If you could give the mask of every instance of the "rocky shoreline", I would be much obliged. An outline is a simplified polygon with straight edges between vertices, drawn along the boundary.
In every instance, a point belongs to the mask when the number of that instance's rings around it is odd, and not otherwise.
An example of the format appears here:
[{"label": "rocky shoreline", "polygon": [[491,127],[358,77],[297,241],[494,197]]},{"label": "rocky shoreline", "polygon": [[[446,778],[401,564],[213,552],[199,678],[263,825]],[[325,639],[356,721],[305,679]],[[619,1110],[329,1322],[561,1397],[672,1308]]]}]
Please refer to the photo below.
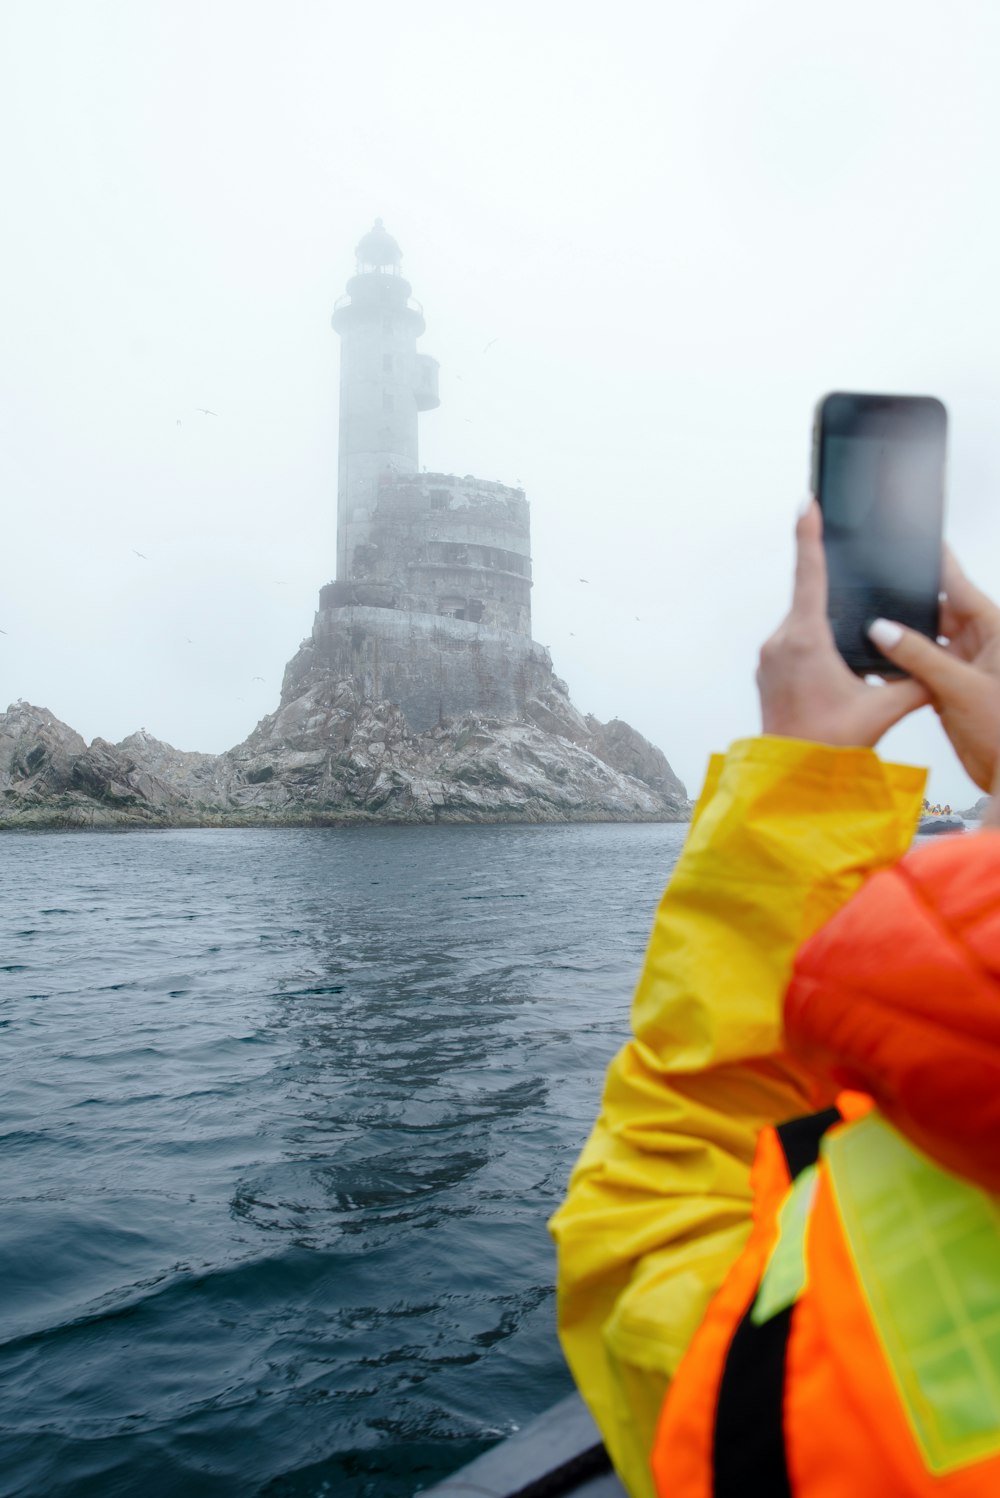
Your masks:
[{"label": "rocky shoreline", "polygon": [[361,697],[356,683],[318,670],[296,685],[296,695],[262,720],[243,743],[219,755],[179,751],[142,730],[114,744],[98,737],[90,744],[46,709],[19,701],[0,716],[0,829],[99,829],[191,827],[281,827],[448,823],[546,823],[596,821],[687,821],[692,805],[662,753],[620,719],[604,724],[575,710],[558,678],[530,699],[517,720],[497,720],[470,713],[414,735],[397,706]]}]

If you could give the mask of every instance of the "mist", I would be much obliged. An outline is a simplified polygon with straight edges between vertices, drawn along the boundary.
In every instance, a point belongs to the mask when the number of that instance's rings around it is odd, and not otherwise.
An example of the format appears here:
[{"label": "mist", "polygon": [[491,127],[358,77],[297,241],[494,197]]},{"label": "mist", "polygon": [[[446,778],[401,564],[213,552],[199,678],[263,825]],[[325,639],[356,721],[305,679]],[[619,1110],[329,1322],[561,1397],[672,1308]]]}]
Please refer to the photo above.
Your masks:
[{"label": "mist", "polygon": [[[999,592],[997,506],[1000,222],[994,193],[1000,12],[982,0],[949,12],[928,3],[719,3],[708,8],[509,3],[501,9],[442,3],[357,10],[317,3],[7,3],[0,26],[0,133],[6,218],[1,289],[3,564],[0,580],[0,707],[20,697],[46,707],[83,734],[117,740],[141,726],[182,749],[222,752],[277,704],[283,667],[311,626],[319,588],[335,575],[338,342],[329,315],[354,266],[353,247],[378,214],[403,248],[403,270],[428,319],[420,348],[440,360],[441,408],[420,417],[420,467],[523,485],[532,509],[533,627],[581,710],[626,719],[661,747],[694,795],[710,752],[759,727],[753,680],[757,649],[788,603],[793,518],[807,486],[811,408],[831,388],[937,394],[951,413],[948,536],[978,583]],[[932,767],[930,797],[965,807],[977,796],[928,709],[887,738],[888,755]]]}]

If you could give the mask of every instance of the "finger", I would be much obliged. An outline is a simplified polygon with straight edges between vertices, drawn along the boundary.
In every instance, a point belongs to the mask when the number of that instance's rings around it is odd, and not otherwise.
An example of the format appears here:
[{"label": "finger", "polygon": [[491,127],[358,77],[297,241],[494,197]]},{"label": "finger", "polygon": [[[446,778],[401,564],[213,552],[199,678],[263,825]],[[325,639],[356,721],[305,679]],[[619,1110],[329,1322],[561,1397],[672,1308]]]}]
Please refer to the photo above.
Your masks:
[{"label": "finger", "polygon": [[862,720],[865,728],[864,742],[875,744],[887,730],[911,713],[927,705],[931,700],[929,692],[922,684],[914,679],[905,679],[878,686],[869,686],[863,690]]},{"label": "finger", "polygon": [[868,628],[868,635],[880,652],[929,690],[933,701],[954,696],[976,676],[974,669],[958,658],[924,636],[893,621],[878,619]]},{"label": "finger", "polygon": [[968,617],[958,615],[951,609],[945,600],[940,605],[938,643],[950,654],[966,661],[973,661],[979,653],[982,645],[981,632],[976,622]]},{"label": "finger", "polygon": [[814,499],[799,518],[796,528],[796,564],[791,613],[799,618],[825,618],[827,606],[827,578],[826,563],[822,540],[822,517],[818,503]]},{"label": "finger", "polygon": [[912,677],[906,680],[894,681],[877,690],[877,703],[884,713],[884,722],[883,731],[910,713],[929,704],[931,700],[930,693],[924,683]]},{"label": "finger", "polygon": [[995,613],[997,608],[993,601],[974,584],[964,572],[950,548],[945,543],[942,555],[942,581],[947,600],[947,610],[957,619],[965,619],[984,612]]},{"label": "finger", "polygon": [[952,606],[946,594],[942,593],[939,597],[939,634],[950,639],[960,634],[964,625],[967,621],[967,617],[959,614]]}]

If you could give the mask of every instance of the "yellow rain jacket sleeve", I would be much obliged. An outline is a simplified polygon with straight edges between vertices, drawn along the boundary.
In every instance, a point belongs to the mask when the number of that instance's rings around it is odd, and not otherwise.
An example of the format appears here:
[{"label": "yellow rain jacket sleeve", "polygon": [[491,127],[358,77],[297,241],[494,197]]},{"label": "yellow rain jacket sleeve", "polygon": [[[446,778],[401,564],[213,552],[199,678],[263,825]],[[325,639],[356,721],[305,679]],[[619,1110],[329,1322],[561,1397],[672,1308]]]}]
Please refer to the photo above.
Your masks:
[{"label": "yellow rain jacket sleeve", "polygon": [[632,1037],[609,1066],[599,1117],[570,1179],[568,1196],[549,1224],[558,1246],[558,1318],[563,1350],[581,1393],[598,1423],[619,1475],[633,1498],[653,1498],[648,1456],[665,1390],[709,1302],[748,1237],[751,1212],[749,1174],[761,1128],[828,1104],[832,1096],[782,1050],[782,1002],[796,948],[842,905],[870,872],[901,857],[912,839],[924,789],[924,771],[881,762],[871,749],[836,749],[795,739],[746,739],[712,760],[683,853],[661,902],[632,1008]]}]

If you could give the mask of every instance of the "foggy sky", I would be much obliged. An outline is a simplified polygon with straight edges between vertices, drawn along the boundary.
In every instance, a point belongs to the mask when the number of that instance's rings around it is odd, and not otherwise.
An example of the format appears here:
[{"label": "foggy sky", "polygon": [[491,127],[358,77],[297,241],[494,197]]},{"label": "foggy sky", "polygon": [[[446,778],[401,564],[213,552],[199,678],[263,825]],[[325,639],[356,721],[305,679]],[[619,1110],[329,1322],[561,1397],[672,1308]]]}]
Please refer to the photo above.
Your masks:
[{"label": "foggy sky", "polygon": [[[693,795],[710,751],[758,728],[753,676],[757,648],[787,604],[793,516],[806,489],[812,403],[831,388],[938,394],[952,414],[948,534],[978,582],[1000,594],[998,203],[1000,10],[987,1],[849,0],[834,7],[728,0],[702,7],[626,3],[382,4],[7,0],[0,18],[0,159],[4,221],[0,284],[0,490],[2,505],[0,708],[19,697],[46,707],[86,736],[117,740],[140,726],[181,748],[221,752],[276,706],[283,666],[310,630],[319,588],[335,575],[338,342],[328,319],[353,267],[353,247],[378,214],[398,241],[428,328],[418,347],[441,361],[441,408],[420,417],[421,467],[524,485],[532,509],[534,629],[581,710],[625,718],[662,747]],[[887,739],[887,753],[933,767],[931,796],[965,806],[975,794],[928,710]]]}]

